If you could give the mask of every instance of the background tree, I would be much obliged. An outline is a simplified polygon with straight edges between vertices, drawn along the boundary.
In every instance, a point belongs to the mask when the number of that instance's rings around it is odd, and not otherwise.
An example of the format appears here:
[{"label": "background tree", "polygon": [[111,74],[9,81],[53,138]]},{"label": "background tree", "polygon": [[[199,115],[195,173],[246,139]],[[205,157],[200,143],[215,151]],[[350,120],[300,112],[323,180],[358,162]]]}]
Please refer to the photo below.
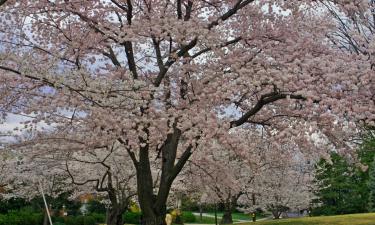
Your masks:
[{"label": "background tree", "polygon": [[362,163],[369,168],[364,172],[367,176],[367,186],[369,194],[368,201],[368,211],[373,212],[375,209],[375,195],[374,197],[375,191],[375,141],[374,130],[370,128],[367,132],[360,149],[359,152],[359,156],[361,160],[361,164]]},{"label": "background tree", "polygon": [[367,185],[369,190],[368,207],[368,211],[370,212],[374,212],[375,210],[375,160],[374,160],[369,170],[369,179]]},{"label": "background tree", "polygon": [[367,182],[362,175],[362,170],[351,164],[342,156],[336,153],[331,153],[330,160],[322,159],[316,164],[316,173],[315,177],[317,190],[314,194],[318,197],[314,203],[318,203],[318,207],[315,208],[313,212],[316,214],[331,215],[353,213],[366,212],[367,194],[367,190],[362,187]]}]

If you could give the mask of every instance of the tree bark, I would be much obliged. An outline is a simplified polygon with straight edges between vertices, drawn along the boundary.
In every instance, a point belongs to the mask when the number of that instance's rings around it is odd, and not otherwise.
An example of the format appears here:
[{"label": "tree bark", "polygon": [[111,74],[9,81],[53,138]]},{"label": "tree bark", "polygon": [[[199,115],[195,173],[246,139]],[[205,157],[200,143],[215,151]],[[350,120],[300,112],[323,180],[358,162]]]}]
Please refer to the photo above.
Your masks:
[{"label": "tree bark", "polygon": [[232,213],[234,211],[237,204],[237,201],[239,197],[240,197],[242,193],[238,193],[237,195],[229,195],[224,204],[224,213],[221,220],[220,224],[233,224]]},{"label": "tree bark", "polygon": [[124,199],[124,196],[119,196],[117,192],[119,191],[115,189],[114,189],[112,181],[112,173],[108,171],[107,182],[108,185],[107,190],[108,196],[111,203],[110,207],[108,208],[107,213],[106,224],[109,225],[124,225],[123,216],[122,218],[123,213],[127,210],[129,204],[129,200],[128,197]]},{"label": "tree bark", "polygon": [[142,225],[165,225],[166,208],[166,204],[171,186],[176,177],[188,160],[191,155],[191,149],[194,147],[190,145],[178,159],[176,158],[177,154],[177,149],[181,134],[181,132],[177,127],[176,122],[173,126],[174,132],[168,135],[163,145],[160,149],[162,164],[162,171],[160,177],[160,181],[157,193],[154,193],[153,180],[151,172],[149,153],[149,147],[146,141],[139,151],[139,161],[133,160],[137,173],[137,188],[139,204],[142,211]]},{"label": "tree bark", "polygon": [[232,211],[230,210],[225,210],[221,220],[220,224],[233,224],[232,213]]},{"label": "tree bark", "polygon": [[124,225],[123,217],[122,216],[125,211],[125,210],[115,207],[110,207],[107,212],[107,217],[106,224],[109,225]]},{"label": "tree bark", "polygon": [[274,219],[280,219],[281,212],[277,210],[272,210],[272,213],[274,217]]}]

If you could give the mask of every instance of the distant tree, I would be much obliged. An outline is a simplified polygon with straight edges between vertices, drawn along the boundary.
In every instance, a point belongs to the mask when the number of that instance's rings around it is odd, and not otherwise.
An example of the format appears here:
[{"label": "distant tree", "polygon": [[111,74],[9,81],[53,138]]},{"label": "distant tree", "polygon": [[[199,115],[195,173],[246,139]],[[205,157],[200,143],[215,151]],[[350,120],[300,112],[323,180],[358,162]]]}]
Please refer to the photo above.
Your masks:
[{"label": "distant tree", "polygon": [[374,160],[369,170],[369,179],[367,185],[367,186],[369,190],[368,207],[368,211],[373,212],[375,211],[375,160]]},{"label": "distant tree", "polygon": [[366,187],[368,191],[368,211],[373,212],[375,211],[375,159],[375,136],[374,129],[370,129],[367,133],[364,139],[359,152],[359,157],[361,158],[361,162],[367,166],[369,166],[367,174],[366,172],[367,178],[366,176],[367,180]]},{"label": "distant tree", "polygon": [[363,175],[363,171],[351,164],[342,156],[336,153],[331,153],[330,159],[322,159],[317,163],[316,168],[315,182],[317,189],[314,194],[318,197],[313,202],[317,204],[313,212],[315,214],[321,214],[328,215],[341,214],[365,212],[367,211],[366,207],[367,199],[366,189],[363,184],[366,183],[366,179]]}]

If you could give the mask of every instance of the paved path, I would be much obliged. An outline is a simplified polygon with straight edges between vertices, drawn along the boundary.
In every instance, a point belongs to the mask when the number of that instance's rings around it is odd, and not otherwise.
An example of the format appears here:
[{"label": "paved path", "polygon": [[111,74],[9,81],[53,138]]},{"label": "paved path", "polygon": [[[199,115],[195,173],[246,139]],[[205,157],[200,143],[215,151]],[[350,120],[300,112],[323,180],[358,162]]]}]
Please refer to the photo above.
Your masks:
[{"label": "paved path", "polygon": [[[248,220],[235,220],[237,221],[233,223],[235,224],[248,223],[253,221],[250,219]],[[266,217],[259,219],[255,220],[258,221],[269,220],[273,218],[272,216],[268,216],[270,217]],[[215,216],[211,214],[203,213],[202,212],[202,216],[214,218]],[[193,214],[199,218],[200,214],[201,213],[193,212]],[[206,225],[208,224],[193,224],[195,225]],[[186,223],[186,225],[194,225],[192,224],[190,224]],[[218,215],[218,223],[220,218]]]}]

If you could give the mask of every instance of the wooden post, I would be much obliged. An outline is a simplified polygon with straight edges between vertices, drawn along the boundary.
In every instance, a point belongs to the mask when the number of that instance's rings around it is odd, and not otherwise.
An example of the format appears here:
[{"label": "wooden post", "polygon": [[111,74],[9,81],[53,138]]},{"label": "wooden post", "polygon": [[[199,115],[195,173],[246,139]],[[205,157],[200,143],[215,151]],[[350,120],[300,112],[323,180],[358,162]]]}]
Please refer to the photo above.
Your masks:
[{"label": "wooden post", "polygon": [[45,206],[47,214],[50,224],[51,225],[53,225],[50,214],[48,205],[45,197],[43,188],[41,182],[39,181],[40,190],[42,194],[43,199]]}]

